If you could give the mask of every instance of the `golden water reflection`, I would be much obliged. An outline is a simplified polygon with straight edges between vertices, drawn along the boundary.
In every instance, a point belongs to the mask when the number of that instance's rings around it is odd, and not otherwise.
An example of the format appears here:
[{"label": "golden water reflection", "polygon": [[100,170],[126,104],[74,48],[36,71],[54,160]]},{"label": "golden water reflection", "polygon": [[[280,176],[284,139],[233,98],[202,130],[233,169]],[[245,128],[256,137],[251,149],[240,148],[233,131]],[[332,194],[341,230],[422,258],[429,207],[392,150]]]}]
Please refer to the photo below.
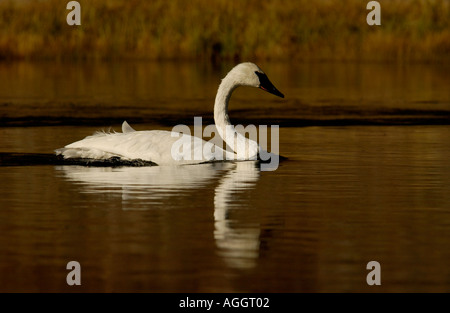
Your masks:
[{"label": "golden water reflection", "polygon": [[259,241],[260,229],[257,220],[254,224],[241,226],[238,220],[233,216],[232,211],[241,209],[240,203],[235,201],[235,196],[240,193],[244,193],[255,186],[259,177],[259,166],[256,161],[211,163],[187,166],[165,166],[108,168],[73,166],[64,166],[56,167],[56,171],[61,171],[67,180],[82,187],[82,193],[95,194],[103,193],[121,196],[123,210],[146,210],[151,209],[151,203],[158,203],[163,199],[169,197],[177,197],[182,191],[199,192],[209,184],[218,183],[214,190],[214,237],[218,251],[218,255],[222,257],[227,265],[232,268],[245,269],[254,267],[259,254]]}]

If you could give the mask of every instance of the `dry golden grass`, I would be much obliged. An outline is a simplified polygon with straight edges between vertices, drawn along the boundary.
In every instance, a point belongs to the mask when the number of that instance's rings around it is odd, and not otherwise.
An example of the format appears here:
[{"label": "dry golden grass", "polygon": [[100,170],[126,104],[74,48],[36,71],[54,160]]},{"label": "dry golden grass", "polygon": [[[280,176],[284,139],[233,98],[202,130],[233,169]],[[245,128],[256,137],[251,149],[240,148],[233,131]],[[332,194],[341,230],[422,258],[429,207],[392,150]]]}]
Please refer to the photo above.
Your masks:
[{"label": "dry golden grass", "polygon": [[306,59],[359,60],[425,60],[448,59],[450,54],[450,0],[381,0],[381,26],[369,26],[366,22],[366,0],[320,0],[316,1],[296,0],[154,0],[150,1],[124,0],[81,1],[81,26],[68,26],[66,22],[66,5],[68,1],[58,0],[11,1],[0,0],[0,58],[7,59],[21,58],[28,59],[110,59],[119,58],[174,59],[216,58],[298,60]]}]

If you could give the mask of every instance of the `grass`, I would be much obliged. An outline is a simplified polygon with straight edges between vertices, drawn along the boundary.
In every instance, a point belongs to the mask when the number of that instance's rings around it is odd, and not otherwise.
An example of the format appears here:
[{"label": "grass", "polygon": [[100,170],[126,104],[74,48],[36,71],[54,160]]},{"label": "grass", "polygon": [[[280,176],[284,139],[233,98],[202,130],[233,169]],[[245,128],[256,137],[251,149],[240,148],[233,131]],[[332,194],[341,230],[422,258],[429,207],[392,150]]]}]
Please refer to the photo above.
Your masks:
[{"label": "grass", "polygon": [[69,26],[66,22],[68,0],[0,0],[0,59],[68,59],[73,60],[96,59],[175,59],[180,60],[206,58],[214,59],[333,60],[427,60],[448,59],[450,55],[450,0],[381,0],[381,26],[370,26],[366,24],[367,0],[320,0],[316,1],[298,0],[156,0],[148,1],[128,0],[78,1],[81,5],[81,26]]}]

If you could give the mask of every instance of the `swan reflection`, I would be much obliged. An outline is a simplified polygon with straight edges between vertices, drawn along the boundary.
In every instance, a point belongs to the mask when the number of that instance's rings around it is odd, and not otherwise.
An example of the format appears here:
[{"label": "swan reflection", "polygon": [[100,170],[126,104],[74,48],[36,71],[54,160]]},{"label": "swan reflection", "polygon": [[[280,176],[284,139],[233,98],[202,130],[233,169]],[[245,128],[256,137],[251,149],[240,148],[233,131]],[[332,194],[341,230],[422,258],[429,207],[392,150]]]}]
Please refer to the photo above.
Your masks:
[{"label": "swan reflection", "polygon": [[65,179],[80,186],[83,193],[99,194],[104,193],[111,193],[119,195],[122,200],[122,210],[146,210],[150,208],[149,204],[160,203],[165,198],[179,196],[180,192],[196,190],[216,185],[214,192],[214,218],[215,224],[214,237],[219,254],[229,267],[244,269],[254,267],[259,255],[259,240],[260,230],[258,222],[242,225],[235,213],[245,210],[249,210],[247,205],[239,201],[239,195],[244,194],[254,187],[259,178],[260,173],[257,161],[234,162],[208,163],[192,166],[161,166],[139,167],[120,167],[116,168],[102,167],[64,166],[55,167],[63,174]]},{"label": "swan reflection", "polygon": [[75,183],[83,186],[83,193],[116,193],[122,196],[122,209],[127,210],[137,210],[148,209],[148,205],[141,205],[146,203],[136,203],[130,200],[149,200],[147,203],[157,203],[161,200],[169,196],[179,195],[183,191],[187,191],[193,189],[199,189],[205,187],[223,171],[232,167],[232,163],[210,163],[193,166],[160,166],[138,167],[119,167],[115,168],[109,167],[62,166],[56,168],[63,172],[66,179]]},{"label": "swan reflection", "polygon": [[239,209],[243,209],[239,203],[234,201],[238,194],[253,188],[259,178],[259,171],[254,161],[235,163],[235,168],[228,171],[221,179],[219,185],[215,188],[214,207],[214,212],[215,226],[214,237],[220,254],[231,268],[251,268],[256,265],[256,261],[259,255],[259,244],[260,228],[258,223],[239,227],[235,220],[230,218],[233,210]]}]

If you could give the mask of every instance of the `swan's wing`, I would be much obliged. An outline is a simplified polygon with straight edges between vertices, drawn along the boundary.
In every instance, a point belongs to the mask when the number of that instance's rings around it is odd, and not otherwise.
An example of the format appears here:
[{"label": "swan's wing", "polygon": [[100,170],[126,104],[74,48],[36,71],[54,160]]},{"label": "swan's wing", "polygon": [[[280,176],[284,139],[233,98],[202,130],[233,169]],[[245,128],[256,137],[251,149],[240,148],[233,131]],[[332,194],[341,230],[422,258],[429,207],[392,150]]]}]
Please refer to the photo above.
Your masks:
[{"label": "swan's wing", "polygon": [[122,132],[124,133],[135,132],[135,129],[132,128],[127,122],[128,121],[124,121],[122,125]]},{"label": "swan's wing", "polygon": [[221,158],[217,156],[223,155],[223,150],[209,142],[203,140],[189,135],[167,131],[156,130],[152,131],[137,131],[121,133],[97,133],[84,139],[68,145],[61,149],[56,150],[56,153],[68,158],[107,159],[113,157],[119,157],[128,160],[140,159],[146,161],[150,161],[160,165],[179,164],[193,164],[216,160]]}]

